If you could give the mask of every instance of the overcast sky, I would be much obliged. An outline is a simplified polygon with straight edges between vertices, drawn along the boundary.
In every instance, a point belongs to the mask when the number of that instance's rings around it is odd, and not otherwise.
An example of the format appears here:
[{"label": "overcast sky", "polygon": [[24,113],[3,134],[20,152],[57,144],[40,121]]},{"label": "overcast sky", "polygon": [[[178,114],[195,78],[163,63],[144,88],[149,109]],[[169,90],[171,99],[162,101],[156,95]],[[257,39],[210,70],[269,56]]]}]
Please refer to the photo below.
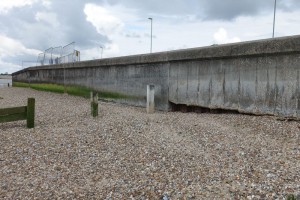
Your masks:
[{"label": "overcast sky", "polygon": [[[101,55],[101,46],[103,46],[103,58],[149,53],[150,49],[150,22],[149,17],[153,18],[153,52],[205,46],[217,44],[254,40],[272,37],[274,0],[0,0],[0,73],[11,73],[22,69],[22,61],[24,67],[35,64],[38,54],[50,47],[63,46],[71,42],[75,41],[75,48],[81,52],[81,60],[99,59]],[[300,34],[300,0],[277,0],[277,7],[275,36],[279,37]]]}]

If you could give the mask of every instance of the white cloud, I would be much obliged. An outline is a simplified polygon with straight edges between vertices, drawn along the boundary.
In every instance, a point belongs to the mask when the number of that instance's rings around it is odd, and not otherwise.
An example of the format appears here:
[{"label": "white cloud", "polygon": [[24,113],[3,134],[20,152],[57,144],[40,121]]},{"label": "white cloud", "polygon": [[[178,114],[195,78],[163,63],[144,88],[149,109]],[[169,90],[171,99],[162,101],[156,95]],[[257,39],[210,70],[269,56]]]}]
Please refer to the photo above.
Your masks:
[{"label": "white cloud", "polygon": [[120,54],[120,50],[118,44],[114,43],[113,43],[106,45],[106,46],[103,51],[103,57],[114,57],[119,55]]},{"label": "white cloud", "polygon": [[43,21],[49,24],[53,27],[57,27],[59,26],[59,22],[57,18],[57,15],[55,13],[47,12],[40,12],[36,13],[35,19],[38,21]]},{"label": "white cloud", "polygon": [[0,42],[1,40],[0,47],[0,58],[2,57],[11,56],[15,56],[24,54],[35,55],[36,55],[41,52],[40,51],[32,49],[28,49],[21,43],[20,42],[8,37],[4,35],[0,35]]},{"label": "white cloud", "polygon": [[86,15],[86,20],[91,23],[96,28],[98,33],[105,35],[109,35],[115,33],[123,27],[123,23],[120,19],[116,17],[105,8],[94,4],[86,4],[84,8],[84,12]]},{"label": "white cloud", "polygon": [[[101,57],[102,50],[99,45],[98,47],[83,50],[79,53],[81,53],[81,60],[87,60],[100,59]],[[102,58],[108,58],[118,56],[120,55],[120,51],[119,46],[115,43],[111,43],[113,44],[107,44],[107,45],[103,47],[103,53]]]},{"label": "white cloud", "polygon": [[[0,47],[0,71],[3,72],[7,72],[11,73],[21,69],[21,64],[22,62],[21,57],[25,55],[30,55],[36,57],[40,51],[33,49],[29,49],[25,47],[22,43],[6,36],[0,34],[0,42],[1,40]],[[13,57],[17,59],[13,61],[10,59],[10,62],[4,61],[8,58],[10,58]],[[19,65],[15,63],[20,63]]]},{"label": "white cloud", "polygon": [[240,38],[236,37],[230,38],[228,35],[227,31],[223,28],[219,28],[219,30],[215,33],[214,34],[214,40],[216,44],[220,44],[231,43],[240,42],[241,40]]},{"label": "white cloud", "polygon": [[36,2],[38,0],[1,0],[0,3],[0,14],[5,14],[9,12],[9,10],[15,7],[20,7],[28,5],[30,5]]},{"label": "white cloud", "polygon": [[80,51],[80,59],[83,60],[88,60],[99,59],[101,55],[101,51],[100,47],[96,47],[92,48],[86,49]]},{"label": "white cloud", "polygon": [[7,72],[11,74],[12,73],[22,69],[21,62],[20,65],[14,64],[10,62],[6,62],[1,60],[1,56],[0,58],[0,69],[1,73],[5,73]]},{"label": "white cloud", "polygon": [[45,7],[50,9],[52,4],[51,0],[42,0],[42,5]]}]

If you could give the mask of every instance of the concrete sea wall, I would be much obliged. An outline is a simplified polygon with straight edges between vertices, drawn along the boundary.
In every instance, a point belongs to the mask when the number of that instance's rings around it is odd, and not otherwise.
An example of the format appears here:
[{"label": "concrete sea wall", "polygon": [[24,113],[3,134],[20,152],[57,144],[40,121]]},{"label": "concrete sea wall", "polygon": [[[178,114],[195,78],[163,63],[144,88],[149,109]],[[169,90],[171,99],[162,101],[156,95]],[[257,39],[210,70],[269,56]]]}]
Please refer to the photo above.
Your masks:
[{"label": "concrete sea wall", "polygon": [[[156,109],[163,110],[169,110],[168,95],[168,67],[162,63],[154,62],[149,67],[149,63],[140,63],[136,62],[136,56],[98,60],[64,64],[39,67],[28,68],[13,74],[13,81],[33,83],[53,83],[88,87],[100,92],[113,93],[119,95],[124,98],[113,99],[115,101],[131,105],[140,106],[146,106],[147,86],[149,84],[154,84],[156,96],[155,97]],[[145,59],[153,56],[144,55]]]},{"label": "concrete sea wall", "polygon": [[181,50],[157,53],[88,61],[70,64],[32,67],[13,73],[13,81],[30,82],[42,82],[86,86],[99,91],[115,92],[129,96],[118,101],[139,106],[146,106],[146,85],[155,84],[155,104],[157,109],[166,110],[170,109],[169,103],[197,106],[214,109],[236,110],[241,112],[257,114],[269,114],[287,117],[300,118],[300,87],[299,83],[300,69],[300,36],[287,37],[231,44]]}]

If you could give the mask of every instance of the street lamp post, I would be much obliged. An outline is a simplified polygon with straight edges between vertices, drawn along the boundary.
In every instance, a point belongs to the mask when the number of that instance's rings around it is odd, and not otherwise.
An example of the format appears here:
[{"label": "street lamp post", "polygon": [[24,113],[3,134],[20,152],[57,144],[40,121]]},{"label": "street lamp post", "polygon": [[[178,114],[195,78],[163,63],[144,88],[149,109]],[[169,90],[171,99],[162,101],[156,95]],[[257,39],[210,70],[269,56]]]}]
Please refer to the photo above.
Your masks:
[{"label": "street lamp post", "polygon": [[272,38],[274,38],[275,27],[276,13],[277,0],[275,0],[274,7],[274,12],[273,25],[273,33]]},{"label": "street lamp post", "polygon": [[102,60],[103,52],[103,46],[100,46],[101,50],[101,58]]},{"label": "street lamp post", "polygon": [[148,18],[151,22],[151,38],[150,49],[150,53],[152,53],[152,38],[154,37],[152,37],[153,23],[153,18]]}]

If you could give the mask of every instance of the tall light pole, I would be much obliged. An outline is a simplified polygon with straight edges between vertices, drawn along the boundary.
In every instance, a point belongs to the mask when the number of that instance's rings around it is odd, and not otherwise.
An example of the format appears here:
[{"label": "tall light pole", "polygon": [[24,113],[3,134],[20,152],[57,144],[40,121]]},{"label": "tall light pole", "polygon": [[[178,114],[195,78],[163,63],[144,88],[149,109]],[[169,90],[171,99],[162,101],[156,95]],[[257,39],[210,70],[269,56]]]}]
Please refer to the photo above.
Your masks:
[{"label": "tall light pole", "polygon": [[275,27],[276,13],[277,0],[275,0],[274,7],[274,12],[273,25],[273,33],[272,38],[274,38]]},{"label": "tall light pole", "polygon": [[153,18],[148,18],[151,22],[151,38],[150,49],[150,53],[152,53],[152,40],[153,36],[152,38],[153,24]]},{"label": "tall light pole", "polygon": [[101,58],[102,60],[103,52],[103,46],[100,46],[101,50]]}]

